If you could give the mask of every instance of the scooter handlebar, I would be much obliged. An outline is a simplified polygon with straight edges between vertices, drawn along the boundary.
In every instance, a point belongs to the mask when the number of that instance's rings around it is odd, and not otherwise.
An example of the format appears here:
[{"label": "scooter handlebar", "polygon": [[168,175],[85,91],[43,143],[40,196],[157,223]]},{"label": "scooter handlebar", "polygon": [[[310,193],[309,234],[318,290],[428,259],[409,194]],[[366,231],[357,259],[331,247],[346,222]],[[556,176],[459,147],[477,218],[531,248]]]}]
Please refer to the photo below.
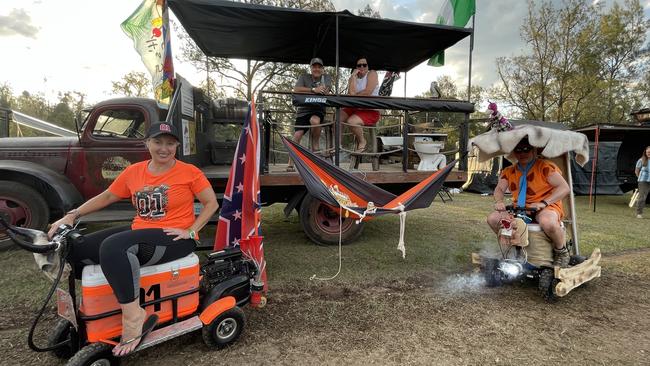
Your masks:
[{"label": "scooter handlebar", "polygon": [[515,213],[529,213],[534,214],[539,210],[535,207],[519,207],[512,205],[506,205],[504,209],[508,212]]},{"label": "scooter handlebar", "polygon": [[0,216],[0,225],[14,243],[23,249],[33,253],[47,253],[55,250],[60,246],[60,242],[55,241],[48,241],[48,243],[43,245],[37,245],[24,240],[18,237],[16,234],[24,236],[32,240],[41,235],[47,237],[47,235],[43,232],[31,229],[17,227],[9,224]]}]

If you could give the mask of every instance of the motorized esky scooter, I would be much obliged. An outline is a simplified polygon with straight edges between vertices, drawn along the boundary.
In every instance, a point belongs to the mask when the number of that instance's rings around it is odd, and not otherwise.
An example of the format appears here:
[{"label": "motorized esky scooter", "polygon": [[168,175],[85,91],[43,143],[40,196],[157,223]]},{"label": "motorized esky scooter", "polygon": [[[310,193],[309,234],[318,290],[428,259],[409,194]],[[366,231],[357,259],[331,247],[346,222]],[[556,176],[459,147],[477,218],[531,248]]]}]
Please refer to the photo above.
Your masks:
[{"label": "motorized esky scooter", "polygon": [[551,302],[566,295],[573,289],[595,278],[600,276],[601,270],[599,263],[601,256],[600,249],[595,249],[589,259],[577,254],[575,245],[571,239],[566,244],[571,255],[568,269],[552,266],[553,254],[553,246],[551,241],[542,231],[534,219],[537,212],[536,208],[521,208],[511,205],[507,205],[506,210],[508,217],[501,220],[498,238],[501,256],[497,258],[473,254],[473,262],[479,265],[488,287],[494,287],[509,283],[531,281],[536,283],[540,295],[546,300]]},{"label": "motorized esky scooter", "polygon": [[[51,241],[43,231],[11,226],[0,217],[0,230],[4,229],[15,244],[34,254],[38,265],[54,282],[29,331],[28,344],[31,349],[38,352],[50,351],[58,358],[70,358],[67,364],[71,366],[90,365],[118,365],[120,360],[112,355],[112,350],[121,334],[121,312],[116,299],[98,265],[84,266],[82,274],[76,273],[69,262],[69,255],[73,244],[83,242],[83,236],[77,229],[66,225],[59,227]],[[257,269],[251,261],[243,257],[239,248],[210,253],[205,263],[199,265],[198,255],[192,253],[184,258],[154,266],[141,268],[140,301],[147,314],[157,314],[159,318],[157,329],[150,333],[135,350],[138,351],[190,332],[201,329],[206,345],[222,348],[238,340],[245,324],[245,315],[241,308],[251,300],[251,284]],[[34,331],[55,291],[57,295],[57,310],[60,317],[50,331],[46,348],[37,346],[34,341]],[[81,297],[77,296],[75,286],[81,277]],[[68,290],[58,287],[67,275]]]},{"label": "motorized esky scooter", "polygon": [[565,296],[572,290],[601,275],[601,268],[599,264],[602,252],[596,247],[588,259],[581,256],[576,223],[577,218],[571,171],[571,162],[573,157],[578,165],[584,165],[588,160],[588,141],[585,135],[571,131],[567,131],[529,124],[516,124],[513,130],[501,131],[492,130],[472,138],[471,143],[474,147],[479,164],[490,161],[494,158],[506,157],[513,163],[512,154],[515,147],[525,136],[537,151],[537,159],[546,159],[556,165],[569,187],[569,195],[563,199],[562,204],[567,214],[562,223],[568,239],[566,243],[571,259],[568,269],[553,266],[553,243],[534,220],[535,210],[506,206],[511,216],[501,222],[501,229],[498,236],[498,244],[501,250],[501,255],[496,257],[472,252],[472,262],[480,267],[488,286],[497,286],[502,284],[529,280],[538,281],[537,286],[542,297],[549,301]]}]

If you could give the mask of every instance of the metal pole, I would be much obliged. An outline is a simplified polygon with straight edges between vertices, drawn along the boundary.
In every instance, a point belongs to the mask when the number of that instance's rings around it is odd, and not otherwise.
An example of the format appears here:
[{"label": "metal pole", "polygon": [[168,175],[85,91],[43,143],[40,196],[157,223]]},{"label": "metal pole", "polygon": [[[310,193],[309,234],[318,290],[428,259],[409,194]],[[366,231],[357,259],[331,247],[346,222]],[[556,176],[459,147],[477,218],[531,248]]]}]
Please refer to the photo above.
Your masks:
[{"label": "metal pole", "polygon": [[[408,168],[408,111],[404,109],[404,116],[402,132],[403,140],[402,162],[402,166],[403,172],[407,172]],[[404,97],[406,97],[407,73],[408,72],[404,72]]]},{"label": "metal pole", "polygon": [[[468,154],[464,154],[468,151],[469,137],[469,113],[465,113],[465,117],[463,122],[461,126],[459,146],[459,151],[461,159],[459,163],[459,169],[462,171],[466,171],[468,168]],[[472,31],[470,35],[469,63],[468,76],[467,102],[471,102],[471,86],[472,64],[472,59],[474,43],[474,37],[475,21],[476,17],[474,14],[472,17]]]},{"label": "metal pole", "polygon": [[[340,108],[336,106],[335,119],[335,134],[334,141],[335,145],[334,164],[339,167],[340,159],[340,143],[341,138],[340,133],[341,133],[340,122]],[[339,95],[339,55],[339,16],[336,14],[335,19],[336,48],[335,53],[336,75],[336,95]]]},{"label": "metal pole", "polygon": [[598,184],[598,169],[599,149],[599,145],[600,129],[599,125],[597,125],[596,134],[596,141],[595,162],[595,171],[594,186],[593,207],[593,212],[596,212],[597,190]]},{"label": "metal pole", "polygon": [[575,205],[575,197],[573,189],[573,183],[571,169],[571,160],[570,153],[566,153],[565,156],[566,171],[566,175],[568,179],[568,184],[570,188],[569,199],[570,204],[571,226],[571,232],[573,240],[574,246],[574,255],[580,255],[578,234],[577,231],[577,217]]}]

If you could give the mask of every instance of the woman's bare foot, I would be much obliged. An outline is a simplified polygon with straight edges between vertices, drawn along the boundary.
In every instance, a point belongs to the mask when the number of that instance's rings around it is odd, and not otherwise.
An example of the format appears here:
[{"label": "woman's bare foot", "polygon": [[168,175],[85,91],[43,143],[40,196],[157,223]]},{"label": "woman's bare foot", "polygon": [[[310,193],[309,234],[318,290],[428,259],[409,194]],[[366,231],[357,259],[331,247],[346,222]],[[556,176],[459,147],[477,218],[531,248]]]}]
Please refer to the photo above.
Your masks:
[{"label": "woman's bare foot", "polygon": [[141,339],[132,340],[141,335],[143,324],[146,318],[146,311],[139,306],[139,302],[137,299],[133,302],[125,304],[121,304],[122,310],[122,335],[120,343],[114,347],[113,352],[114,356],[123,356],[132,352],[140,343]]}]

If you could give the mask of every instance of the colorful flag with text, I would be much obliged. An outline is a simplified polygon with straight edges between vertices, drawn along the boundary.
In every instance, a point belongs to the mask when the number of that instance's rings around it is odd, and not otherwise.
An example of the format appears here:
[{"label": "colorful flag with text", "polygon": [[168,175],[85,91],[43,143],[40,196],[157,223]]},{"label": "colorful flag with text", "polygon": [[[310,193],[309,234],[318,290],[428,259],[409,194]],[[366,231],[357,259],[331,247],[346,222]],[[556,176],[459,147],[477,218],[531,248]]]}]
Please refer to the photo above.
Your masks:
[{"label": "colorful flag with text", "polygon": [[151,76],[155,99],[161,104],[169,104],[173,93],[174,73],[170,41],[170,31],[167,7],[164,0],[144,0],[136,10],[121,25],[122,30],[133,40],[135,49],[139,53],[144,64]]}]

